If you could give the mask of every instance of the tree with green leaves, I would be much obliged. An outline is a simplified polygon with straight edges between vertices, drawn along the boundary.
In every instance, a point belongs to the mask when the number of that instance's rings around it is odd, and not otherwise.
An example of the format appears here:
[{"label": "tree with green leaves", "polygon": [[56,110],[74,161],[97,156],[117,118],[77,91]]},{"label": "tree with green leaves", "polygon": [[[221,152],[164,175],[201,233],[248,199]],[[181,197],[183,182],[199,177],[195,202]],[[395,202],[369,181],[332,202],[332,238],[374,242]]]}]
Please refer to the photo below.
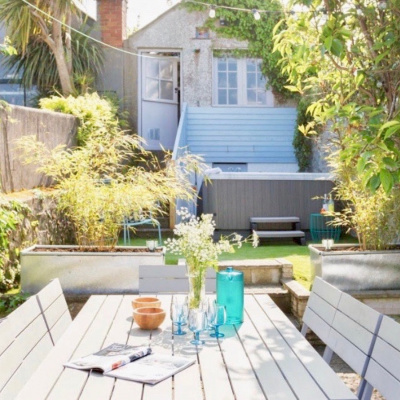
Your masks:
[{"label": "tree with green leaves", "polygon": [[[74,60],[79,50],[79,43],[74,47],[70,26],[74,17],[80,18],[80,12],[74,4],[73,0],[0,0],[0,21],[5,23],[11,43],[17,50],[22,61],[19,66],[27,69],[32,80],[45,76],[54,76],[54,69],[51,75],[49,70],[45,71],[51,64],[47,64],[51,58],[55,62],[57,74],[57,81],[59,82],[62,94],[66,96],[75,92],[74,73]],[[34,71],[30,70],[35,67]]]},{"label": "tree with green leaves", "polygon": [[293,0],[289,6],[296,11],[282,22],[284,29],[277,25],[274,50],[280,51],[282,69],[289,77],[288,89],[301,95],[311,102],[308,112],[314,119],[300,128],[305,135],[313,134],[317,126],[327,127],[332,135],[329,162],[336,176],[337,195],[348,204],[343,213],[338,217],[338,221],[356,230],[363,248],[387,248],[391,241],[395,240],[400,227],[398,204],[400,200],[400,116],[399,112],[400,76],[400,32],[399,28],[400,0],[366,0],[362,1],[336,0]]}]

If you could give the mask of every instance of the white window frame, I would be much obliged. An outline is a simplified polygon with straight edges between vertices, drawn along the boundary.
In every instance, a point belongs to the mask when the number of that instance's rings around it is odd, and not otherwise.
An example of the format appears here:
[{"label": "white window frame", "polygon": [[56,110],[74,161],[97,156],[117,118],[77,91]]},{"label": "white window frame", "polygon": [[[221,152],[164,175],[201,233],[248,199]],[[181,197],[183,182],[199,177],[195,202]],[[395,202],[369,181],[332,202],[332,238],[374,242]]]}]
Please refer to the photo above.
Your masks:
[{"label": "white window frame", "polygon": [[[262,61],[257,59],[243,58],[235,58],[227,56],[228,57],[213,57],[213,83],[212,81],[213,89],[213,106],[220,107],[274,107],[274,97],[271,90],[265,90],[266,102],[265,104],[248,104],[247,97],[247,61],[249,60],[261,62]],[[238,101],[237,104],[219,104],[218,101],[218,61],[220,58],[233,59],[237,60],[237,91],[238,89],[237,97]]]},{"label": "white window frame", "polygon": [[[178,85],[177,80],[177,75],[173,73],[172,79],[164,79],[159,76],[157,78],[148,76],[146,75],[142,77],[143,80],[141,86],[143,92],[142,95],[142,99],[148,101],[152,101],[164,103],[177,104],[178,100],[178,95],[175,89]],[[145,82],[147,78],[157,80],[158,82],[158,98],[151,99],[146,96],[146,86]],[[163,81],[172,83],[172,87],[173,93],[172,91],[173,98],[169,99],[161,98],[161,87],[160,85]],[[154,58],[156,58],[158,62],[162,61],[163,59],[167,60],[171,60],[173,58],[166,56],[167,57],[158,56]],[[148,61],[148,57],[143,60],[145,63]],[[174,61],[175,62],[179,61],[176,58]],[[147,54],[143,52],[142,54],[145,54],[147,57]]]}]

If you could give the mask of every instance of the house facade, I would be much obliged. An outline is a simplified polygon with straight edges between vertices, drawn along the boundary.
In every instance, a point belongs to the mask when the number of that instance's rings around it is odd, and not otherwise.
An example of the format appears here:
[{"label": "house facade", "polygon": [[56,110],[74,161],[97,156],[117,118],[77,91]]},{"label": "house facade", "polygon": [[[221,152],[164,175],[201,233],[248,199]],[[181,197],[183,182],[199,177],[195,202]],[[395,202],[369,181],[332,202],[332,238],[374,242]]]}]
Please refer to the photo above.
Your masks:
[{"label": "house facade", "polygon": [[[194,153],[201,154],[209,165],[229,171],[271,172],[296,172],[298,168],[292,145],[296,116],[296,107],[292,104],[278,104],[271,91],[265,89],[266,79],[261,72],[261,60],[235,57],[233,51],[247,48],[246,42],[218,37],[215,32],[206,30],[204,26],[208,12],[190,12],[180,5],[176,5],[149,24],[127,38],[121,29],[121,44],[126,53],[107,50],[107,60],[103,76],[99,83],[100,90],[116,92],[123,100],[124,108],[129,112],[133,129],[144,138],[149,150],[172,149],[183,146]],[[115,39],[108,38],[109,17],[100,11],[109,0],[101,0],[99,16],[104,41]],[[111,0],[114,4],[120,2],[123,11],[125,0]],[[115,12],[113,18],[121,18]]]}]

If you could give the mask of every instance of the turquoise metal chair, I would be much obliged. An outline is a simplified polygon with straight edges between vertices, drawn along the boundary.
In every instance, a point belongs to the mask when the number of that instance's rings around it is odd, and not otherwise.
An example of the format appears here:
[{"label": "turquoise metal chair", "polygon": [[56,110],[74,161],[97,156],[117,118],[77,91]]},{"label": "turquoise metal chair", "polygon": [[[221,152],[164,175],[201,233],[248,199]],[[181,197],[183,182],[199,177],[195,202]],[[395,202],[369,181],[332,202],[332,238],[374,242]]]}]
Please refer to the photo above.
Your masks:
[{"label": "turquoise metal chair", "polygon": [[135,226],[144,225],[150,225],[157,226],[158,229],[159,245],[162,245],[161,227],[160,222],[152,217],[152,214],[150,210],[148,213],[148,217],[144,215],[138,218],[139,219],[128,218],[124,218],[123,227],[124,245],[126,245],[131,242],[130,241],[130,228]]}]

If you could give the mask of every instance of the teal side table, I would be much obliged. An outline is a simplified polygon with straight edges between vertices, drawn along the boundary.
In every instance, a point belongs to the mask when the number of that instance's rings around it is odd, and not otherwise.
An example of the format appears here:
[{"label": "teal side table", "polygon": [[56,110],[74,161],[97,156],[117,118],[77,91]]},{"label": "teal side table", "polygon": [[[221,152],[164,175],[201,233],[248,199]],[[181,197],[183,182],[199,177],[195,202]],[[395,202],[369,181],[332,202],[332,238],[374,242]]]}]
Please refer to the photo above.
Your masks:
[{"label": "teal side table", "polygon": [[310,215],[310,229],[312,241],[319,242],[324,239],[333,239],[335,242],[339,240],[341,233],[341,227],[337,226],[330,225],[329,222],[333,220],[333,216],[329,216],[319,213],[314,213]]}]

